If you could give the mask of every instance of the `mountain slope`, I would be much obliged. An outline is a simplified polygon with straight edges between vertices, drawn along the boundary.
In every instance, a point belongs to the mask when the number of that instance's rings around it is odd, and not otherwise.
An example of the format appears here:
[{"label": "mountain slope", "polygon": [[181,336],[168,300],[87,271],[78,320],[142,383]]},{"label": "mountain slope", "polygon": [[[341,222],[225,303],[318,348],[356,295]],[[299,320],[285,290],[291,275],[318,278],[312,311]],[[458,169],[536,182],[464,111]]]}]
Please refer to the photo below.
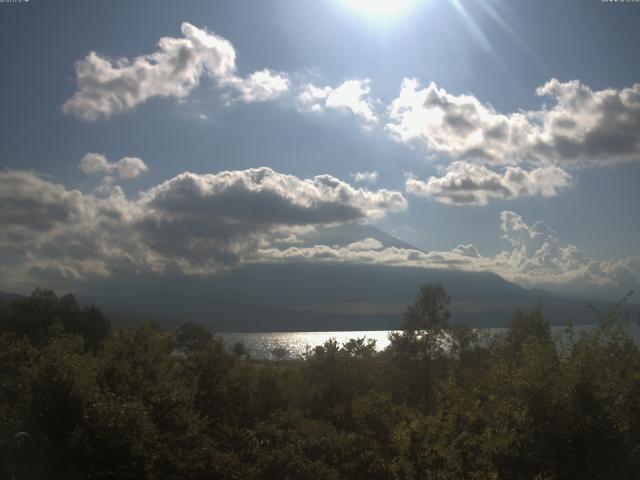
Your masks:
[{"label": "mountain slope", "polygon": [[[398,328],[401,324],[403,311],[414,299],[420,284],[441,282],[452,297],[452,321],[477,326],[505,326],[517,309],[540,306],[552,323],[562,324],[570,319],[575,323],[593,323],[596,319],[583,301],[520,288],[492,273],[366,265],[322,264],[281,264],[277,265],[250,265],[226,275],[190,283],[190,291],[183,288],[178,291],[114,297],[81,296],[82,301],[99,305],[115,318],[151,318],[174,323],[190,319],[206,323],[220,331],[304,331],[378,329]],[[599,303],[600,310],[607,310],[611,305]]]}]

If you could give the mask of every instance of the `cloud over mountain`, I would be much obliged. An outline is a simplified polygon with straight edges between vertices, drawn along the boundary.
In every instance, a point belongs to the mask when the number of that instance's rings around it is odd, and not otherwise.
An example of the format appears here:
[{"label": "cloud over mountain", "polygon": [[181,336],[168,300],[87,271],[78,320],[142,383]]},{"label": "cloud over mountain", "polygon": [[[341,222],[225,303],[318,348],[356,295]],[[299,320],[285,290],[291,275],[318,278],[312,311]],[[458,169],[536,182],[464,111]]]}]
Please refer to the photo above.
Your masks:
[{"label": "cloud over mountain", "polygon": [[294,245],[283,248],[265,247],[255,254],[250,261],[262,263],[277,262],[308,262],[370,264],[438,269],[453,269],[471,271],[491,271],[520,285],[534,287],[561,287],[582,291],[586,288],[607,286],[627,289],[640,287],[640,257],[629,257],[624,259],[600,261],[592,258],[575,245],[562,243],[552,229],[541,221],[528,225],[521,216],[511,211],[503,211],[500,216],[502,237],[511,247],[493,256],[483,256],[473,244],[460,245],[450,251],[433,251],[427,252],[407,247],[384,246],[371,238],[343,245],[322,245],[304,246]]},{"label": "cloud over mountain", "polygon": [[3,263],[1,288],[10,289],[41,282],[63,286],[93,278],[135,274],[170,275],[209,275],[247,263],[303,262],[372,264],[494,272],[521,285],[534,286],[565,285],[581,288],[585,286],[621,286],[632,288],[640,287],[640,258],[633,257],[617,260],[595,260],[572,243],[562,243],[553,230],[542,222],[527,224],[521,216],[511,211],[501,212],[501,232],[510,247],[493,256],[483,256],[473,244],[460,245],[452,250],[426,252],[408,247],[385,245],[375,238],[365,238],[340,245],[331,244],[303,245],[305,236],[318,227],[375,219],[407,208],[407,202],[399,192],[358,188],[328,175],[304,179],[263,168],[205,174],[183,173],[139,194],[137,198],[128,198],[120,187],[108,184],[88,193],[70,189],[25,171],[0,171],[0,198],[4,206],[0,215],[0,247],[13,261]]},{"label": "cloud over mountain", "polygon": [[237,266],[258,249],[280,239],[290,237],[318,226],[378,218],[407,208],[406,200],[400,193],[383,189],[375,191],[354,187],[327,174],[305,179],[276,172],[268,167],[203,175],[184,173],[141,193],[137,199],[128,199],[119,186],[104,185],[89,194],[69,189],[41,178],[30,172],[9,171],[0,173],[0,193],[4,206],[0,221],[3,226],[0,241],[5,251],[12,252],[16,261],[12,267],[3,266],[7,278],[27,280],[44,275],[49,282],[57,271],[60,281],[93,276],[107,276],[118,273],[179,271],[185,274],[212,274],[221,269]]},{"label": "cloud over mountain", "polygon": [[371,191],[354,187],[331,176],[323,175],[308,179],[277,173],[267,167],[242,171],[233,171],[207,175],[184,173],[144,193],[139,203],[145,213],[136,226],[155,251],[172,258],[179,258],[197,265],[207,258],[224,265],[239,262],[262,244],[269,243],[274,238],[296,233],[307,227],[378,218],[388,213],[406,209],[406,201],[400,193],[385,190]]}]

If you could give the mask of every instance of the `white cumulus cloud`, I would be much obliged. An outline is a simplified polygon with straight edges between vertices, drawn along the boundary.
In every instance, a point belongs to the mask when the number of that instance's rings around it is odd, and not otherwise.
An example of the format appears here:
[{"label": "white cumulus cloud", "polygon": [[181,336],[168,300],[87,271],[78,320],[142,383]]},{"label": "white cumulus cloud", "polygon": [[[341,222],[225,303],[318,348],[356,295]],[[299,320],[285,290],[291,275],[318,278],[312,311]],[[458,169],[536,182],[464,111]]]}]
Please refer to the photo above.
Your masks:
[{"label": "white cumulus cloud", "polygon": [[231,86],[237,90],[242,101],[247,103],[270,100],[281,96],[287,92],[291,86],[291,82],[285,74],[274,72],[267,69],[255,72],[244,78],[234,76],[225,81],[225,85]]},{"label": "white cumulus cloud", "polygon": [[429,152],[440,153],[489,165],[511,165],[523,163],[542,165],[554,164],[563,167],[590,167],[640,159],[640,83],[628,88],[594,90],[576,80],[562,82],[554,78],[537,89],[536,94],[552,101],[538,110],[501,113],[471,94],[454,95],[432,82],[426,87],[421,87],[416,79],[404,79],[398,96],[389,106],[386,128],[398,141],[422,143]]},{"label": "white cumulus cloud", "polygon": [[357,172],[352,174],[351,176],[356,183],[370,183],[372,184],[377,182],[379,175],[377,171],[366,171],[362,172]]},{"label": "white cumulus cloud", "polygon": [[298,104],[303,110],[307,110],[315,112],[323,112],[330,109],[348,112],[356,116],[369,123],[376,123],[378,119],[375,112],[374,101],[370,94],[370,80],[351,79],[334,88],[330,87],[318,87],[312,84],[307,84],[302,86],[297,97]]},{"label": "white cumulus cloud", "polygon": [[75,63],[77,91],[63,106],[63,111],[86,121],[106,119],[114,115],[126,112],[154,97],[185,98],[200,82],[202,75],[211,78],[221,86],[238,90],[241,100],[248,102],[270,100],[289,90],[289,82],[286,76],[266,70],[255,72],[244,78],[236,75],[236,51],[228,40],[184,21],[181,26],[182,37],[162,37],[158,43],[158,48],[154,53],[138,56],[131,60],[126,58],[112,59],[92,51],[83,59]]},{"label": "white cumulus cloud", "polygon": [[455,161],[447,167],[445,175],[440,177],[431,176],[427,181],[422,181],[412,176],[407,178],[405,184],[407,192],[420,196],[430,197],[439,202],[454,205],[486,205],[492,199],[511,199],[520,197],[537,196],[549,197],[557,195],[560,190],[570,185],[571,177],[566,171],[556,166],[548,166],[536,168],[528,171],[516,166],[507,166],[502,173],[492,170],[483,165],[462,161]]},{"label": "white cumulus cloud", "polygon": [[104,155],[96,153],[87,153],[82,158],[79,165],[82,171],[87,174],[98,174],[102,173],[110,175],[114,175],[121,179],[130,179],[138,177],[142,173],[148,171],[149,169],[142,159],[135,157],[125,157],[115,162],[110,162]]}]

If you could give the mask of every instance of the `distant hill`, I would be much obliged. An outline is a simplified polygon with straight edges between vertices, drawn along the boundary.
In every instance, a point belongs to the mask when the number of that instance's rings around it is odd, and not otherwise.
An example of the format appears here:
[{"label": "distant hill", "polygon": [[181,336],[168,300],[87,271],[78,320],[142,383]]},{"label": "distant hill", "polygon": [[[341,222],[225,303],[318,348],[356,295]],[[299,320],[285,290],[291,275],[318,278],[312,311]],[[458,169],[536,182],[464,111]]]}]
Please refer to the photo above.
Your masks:
[{"label": "distant hill", "polygon": [[16,300],[23,298],[27,298],[24,295],[12,293],[0,292],[0,303],[7,303],[11,301]]}]

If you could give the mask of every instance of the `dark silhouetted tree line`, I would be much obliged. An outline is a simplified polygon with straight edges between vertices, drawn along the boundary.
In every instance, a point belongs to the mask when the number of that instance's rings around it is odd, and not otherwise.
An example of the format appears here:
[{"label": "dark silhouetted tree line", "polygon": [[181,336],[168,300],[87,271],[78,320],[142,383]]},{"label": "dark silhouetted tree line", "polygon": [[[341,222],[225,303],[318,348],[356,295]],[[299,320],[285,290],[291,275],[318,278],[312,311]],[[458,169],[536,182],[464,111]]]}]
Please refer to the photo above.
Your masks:
[{"label": "dark silhouetted tree line", "polygon": [[79,306],[72,295],[57,297],[53,292],[36,290],[31,297],[0,306],[0,478],[85,479],[552,479],[637,479],[640,471],[640,353],[626,329],[613,315],[603,315],[597,329],[578,337],[569,327],[560,340],[552,336],[549,326],[539,310],[517,312],[505,334],[488,336],[463,327],[449,325],[448,295],[439,285],[424,285],[405,315],[405,330],[391,336],[390,347],[378,353],[373,342],[356,338],[342,345],[329,341],[298,359],[282,355],[276,360],[253,359],[240,345],[228,351],[222,341],[201,325],[186,323],[176,331],[163,331],[152,325],[111,331],[107,320],[97,308]]}]

